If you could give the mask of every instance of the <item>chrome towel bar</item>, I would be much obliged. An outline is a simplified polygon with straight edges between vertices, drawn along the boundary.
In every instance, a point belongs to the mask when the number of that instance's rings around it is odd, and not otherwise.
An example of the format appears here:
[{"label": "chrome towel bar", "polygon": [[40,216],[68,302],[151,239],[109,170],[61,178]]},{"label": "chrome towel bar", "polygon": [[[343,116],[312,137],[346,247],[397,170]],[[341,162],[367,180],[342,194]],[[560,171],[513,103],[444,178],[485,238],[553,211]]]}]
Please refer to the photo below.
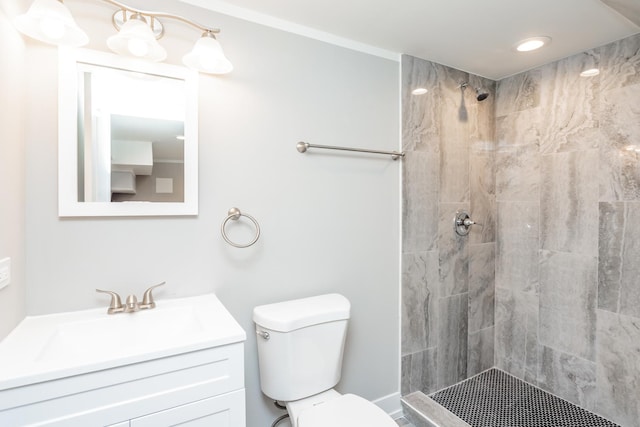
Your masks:
[{"label": "chrome towel bar", "polygon": [[296,146],[297,150],[301,153],[305,153],[309,148],[315,148],[336,150],[356,152],[370,153],[377,154],[390,155],[394,161],[405,156],[404,152],[389,151],[371,150],[367,149],[353,148],[333,146],[312,144],[304,142],[298,142]]},{"label": "chrome towel bar", "polygon": [[[225,241],[229,244],[237,248],[246,248],[256,243],[260,236],[260,227],[256,219],[250,215],[243,213],[236,207],[232,207],[228,212],[228,215],[223,222],[221,228],[221,233]],[[253,222],[256,230],[256,234],[253,240],[247,244],[239,244],[232,241],[227,236],[225,228],[229,220],[238,220],[242,216],[246,217]]]}]

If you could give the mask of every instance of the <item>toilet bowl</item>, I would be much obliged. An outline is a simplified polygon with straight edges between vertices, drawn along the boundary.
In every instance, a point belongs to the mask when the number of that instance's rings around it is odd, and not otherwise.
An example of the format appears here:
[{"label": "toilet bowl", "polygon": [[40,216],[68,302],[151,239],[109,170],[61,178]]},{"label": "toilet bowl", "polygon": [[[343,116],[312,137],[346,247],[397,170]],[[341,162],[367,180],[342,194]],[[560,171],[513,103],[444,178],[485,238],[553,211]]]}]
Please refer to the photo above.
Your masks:
[{"label": "toilet bowl", "polygon": [[379,407],[362,397],[352,394],[343,395],[332,389],[303,400],[308,402],[287,402],[287,409],[290,416],[292,427],[354,427],[358,426],[375,427],[397,427],[396,423]]},{"label": "toilet bowl", "polygon": [[255,307],[253,313],[257,336],[260,382],[263,393],[274,400],[284,403],[290,416],[292,427],[398,427],[391,417],[370,401],[353,394],[341,394],[332,388],[340,381],[343,354],[348,320],[350,315],[350,303],[343,295],[329,294]]}]

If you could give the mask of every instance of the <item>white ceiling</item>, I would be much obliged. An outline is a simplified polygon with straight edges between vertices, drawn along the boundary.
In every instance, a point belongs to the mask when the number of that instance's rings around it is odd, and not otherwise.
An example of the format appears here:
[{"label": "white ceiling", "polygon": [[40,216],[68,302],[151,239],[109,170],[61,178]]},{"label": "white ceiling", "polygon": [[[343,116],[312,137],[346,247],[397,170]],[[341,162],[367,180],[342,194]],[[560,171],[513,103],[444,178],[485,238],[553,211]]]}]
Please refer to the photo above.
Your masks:
[{"label": "white ceiling", "polygon": [[[353,47],[373,47],[368,51],[386,56],[398,53],[404,53],[436,62],[496,80],[614,41],[639,32],[640,27],[598,0],[318,0],[180,0],[183,2],[310,36],[331,41],[332,36],[356,42]],[[552,37],[552,43],[538,51],[527,53],[513,51],[514,44],[521,39],[542,35]],[[619,4],[630,20],[640,15],[640,0],[605,0],[612,4]]]}]

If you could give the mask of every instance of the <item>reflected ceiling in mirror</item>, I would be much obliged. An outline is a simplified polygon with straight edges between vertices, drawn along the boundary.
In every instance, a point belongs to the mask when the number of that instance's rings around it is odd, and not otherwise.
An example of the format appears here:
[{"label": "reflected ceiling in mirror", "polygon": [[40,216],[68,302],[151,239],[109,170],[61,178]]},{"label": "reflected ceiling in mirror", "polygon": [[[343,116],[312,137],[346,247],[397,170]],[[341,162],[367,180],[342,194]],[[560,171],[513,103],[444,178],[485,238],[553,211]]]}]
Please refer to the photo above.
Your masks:
[{"label": "reflected ceiling in mirror", "polygon": [[59,209],[60,216],[114,216],[197,215],[197,74],[182,67],[142,62],[96,51],[61,49],[60,61]]}]

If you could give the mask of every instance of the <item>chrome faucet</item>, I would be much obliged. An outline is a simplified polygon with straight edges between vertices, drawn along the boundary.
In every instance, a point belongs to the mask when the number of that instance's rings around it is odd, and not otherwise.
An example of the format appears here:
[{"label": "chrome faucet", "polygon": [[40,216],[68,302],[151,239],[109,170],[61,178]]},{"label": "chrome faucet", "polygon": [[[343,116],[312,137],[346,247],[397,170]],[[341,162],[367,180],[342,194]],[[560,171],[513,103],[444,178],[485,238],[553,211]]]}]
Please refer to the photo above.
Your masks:
[{"label": "chrome faucet", "polygon": [[107,290],[96,289],[96,292],[110,294],[111,296],[111,301],[107,313],[112,314],[123,312],[130,313],[145,309],[151,309],[155,308],[156,304],[153,298],[152,290],[167,283],[165,282],[161,283],[150,287],[144,292],[142,303],[138,303],[136,296],[132,294],[127,297],[125,304],[123,304],[120,296],[115,292]]}]

